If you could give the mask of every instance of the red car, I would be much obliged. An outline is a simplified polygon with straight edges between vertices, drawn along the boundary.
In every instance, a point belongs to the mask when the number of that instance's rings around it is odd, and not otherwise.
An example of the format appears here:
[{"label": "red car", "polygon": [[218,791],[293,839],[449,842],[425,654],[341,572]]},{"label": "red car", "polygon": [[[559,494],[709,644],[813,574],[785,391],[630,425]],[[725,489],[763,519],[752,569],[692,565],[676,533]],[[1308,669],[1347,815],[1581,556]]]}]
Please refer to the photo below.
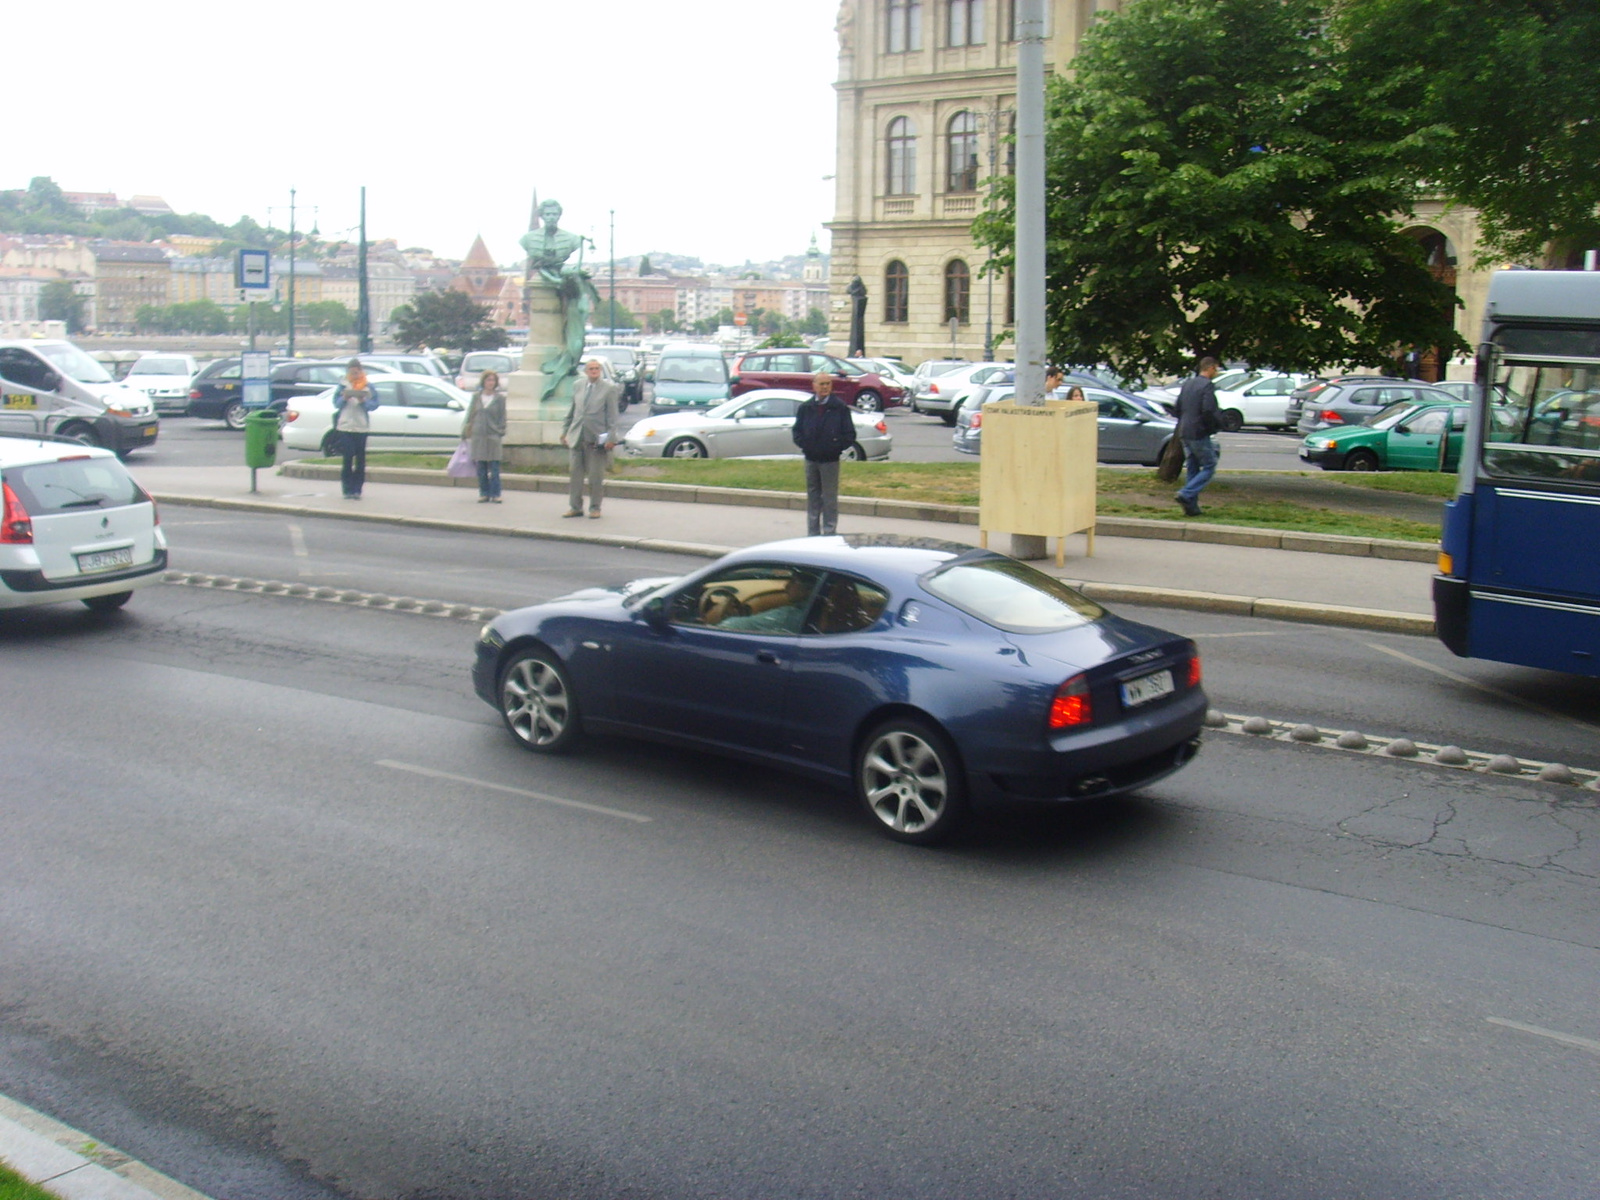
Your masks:
[{"label": "red car", "polygon": [[775,349],[749,352],[736,362],[731,383],[733,397],[756,389],[779,388],[811,391],[814,376],[820,371],[834,375],[834,392],[846,403],[862,411],[880,411],[906,402],[905,389],[834,356],[797,349]]}]

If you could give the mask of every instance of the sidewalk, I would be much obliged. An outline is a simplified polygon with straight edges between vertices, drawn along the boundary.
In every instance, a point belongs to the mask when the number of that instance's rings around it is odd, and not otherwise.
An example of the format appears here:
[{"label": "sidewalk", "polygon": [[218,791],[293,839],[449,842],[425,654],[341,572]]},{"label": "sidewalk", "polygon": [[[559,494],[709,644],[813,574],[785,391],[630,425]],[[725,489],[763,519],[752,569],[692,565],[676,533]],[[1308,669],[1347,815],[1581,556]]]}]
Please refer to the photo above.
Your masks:
[{"label": "sidewalk", "polygon": [[[594,543],[715,556],[735,548],[804,535],[803,499],[793,498],[794,508],[759,507],[748,503],[707,503],[714,489],[690,489],[699,503],[608,495],[602,520],[567,519],[564,490],[507,489],[501,505],[478,505],[475,488],[386,482],[384,470],[372,470],[361,502],[343,500],[336,478],[295,478],[259,471],[257,495],[249,492],[249,471],[241,467],[143,467],[136,463],[129,469],[162,503],[202,505]],[[1183,540],[1182,522],[1160,523],[1159,538],[1108,535],[1117,525],[1108,519],[1097,536],[1095,558],[1086,558],[1083,536],[1068,538],[1065,568],[1058,571],[1048,559],[1037,564],[1100,599],[1292,619],[1332,625],[1423,634],[1431,632],[1431,563],[1376,556],[1357,539],[1297,539],[1301,544],[1332,544],[1337,553]],[[891,533],[978,544],[979,530],[972,524],[881,515],[840,515],[842,533]],[[1239,530],[1240,541],[1280,541],[1270,530]],[[1217,526],[1188,526],[1202,536],[1217,536]],[[1010,538],[996,536],[992,548],[1007,551]],[[181,544],[174,549],[174,568],[183,568]]]},{"label": "sidewalk", "polygon": [[205,1196],[70,1127],[6,1097],[0,1095],[0,1160],[27,1180],[68,1200],[208,1200]]}]

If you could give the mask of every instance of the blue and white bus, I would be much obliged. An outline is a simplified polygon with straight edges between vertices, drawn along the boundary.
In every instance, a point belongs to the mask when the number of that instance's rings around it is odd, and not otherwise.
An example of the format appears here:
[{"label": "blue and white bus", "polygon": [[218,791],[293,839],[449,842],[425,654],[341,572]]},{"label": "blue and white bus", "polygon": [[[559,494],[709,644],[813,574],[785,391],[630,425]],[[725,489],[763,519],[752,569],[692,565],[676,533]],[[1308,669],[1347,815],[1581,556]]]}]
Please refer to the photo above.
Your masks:
[{"label": "blue and white bus", "polygon": [[1445,506],[1441,555],[1433,588],[1438,636],[1454,654],[1600,677],[1600,272],[1502,271],[1492,276],[1477,366],[1474,400],[1455,498]]}]

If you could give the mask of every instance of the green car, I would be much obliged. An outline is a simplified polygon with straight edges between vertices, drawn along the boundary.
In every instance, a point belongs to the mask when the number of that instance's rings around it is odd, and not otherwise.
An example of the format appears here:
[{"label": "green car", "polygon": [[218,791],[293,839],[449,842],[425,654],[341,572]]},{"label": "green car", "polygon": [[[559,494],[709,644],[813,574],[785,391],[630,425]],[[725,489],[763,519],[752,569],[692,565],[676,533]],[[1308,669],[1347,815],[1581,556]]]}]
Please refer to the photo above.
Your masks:
[{"label": "green car", "polygon": [[1447,404],[1407,401],[1389,406],[1357,425],[1328,427],[1304,437],[1299,453],[1302,462],[1319,464],[1323,469],[1360,471],[1397,470],[1456,471],[1470,407],[1468,403]]}]

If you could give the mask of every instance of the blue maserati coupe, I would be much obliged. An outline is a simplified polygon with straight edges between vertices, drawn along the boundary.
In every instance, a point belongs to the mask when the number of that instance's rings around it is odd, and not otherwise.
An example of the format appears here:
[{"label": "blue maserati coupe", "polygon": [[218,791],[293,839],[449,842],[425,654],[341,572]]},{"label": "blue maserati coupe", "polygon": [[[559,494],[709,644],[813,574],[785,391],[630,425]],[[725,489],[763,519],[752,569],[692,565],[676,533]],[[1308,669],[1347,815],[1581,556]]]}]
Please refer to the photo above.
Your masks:
[{"label": "blue maserati coupe", "polygon": [[1176,771],[1196,753],[1206,708],[1198,650],[1186,639],[1115,615],[1023,561],[956,543],[886,534],[797,539],[739,550],[690,575],[587,590],[499,616],[485,626],[475,648],[474,689],[500,713],[515,742],[532,751],[560,754],[587,730],[666,741],[765,763],[851,787],[877,828],[899,840],[932,844],[954,831],[974,805],[1019,800],[1050,802],[1125,792]]}]

